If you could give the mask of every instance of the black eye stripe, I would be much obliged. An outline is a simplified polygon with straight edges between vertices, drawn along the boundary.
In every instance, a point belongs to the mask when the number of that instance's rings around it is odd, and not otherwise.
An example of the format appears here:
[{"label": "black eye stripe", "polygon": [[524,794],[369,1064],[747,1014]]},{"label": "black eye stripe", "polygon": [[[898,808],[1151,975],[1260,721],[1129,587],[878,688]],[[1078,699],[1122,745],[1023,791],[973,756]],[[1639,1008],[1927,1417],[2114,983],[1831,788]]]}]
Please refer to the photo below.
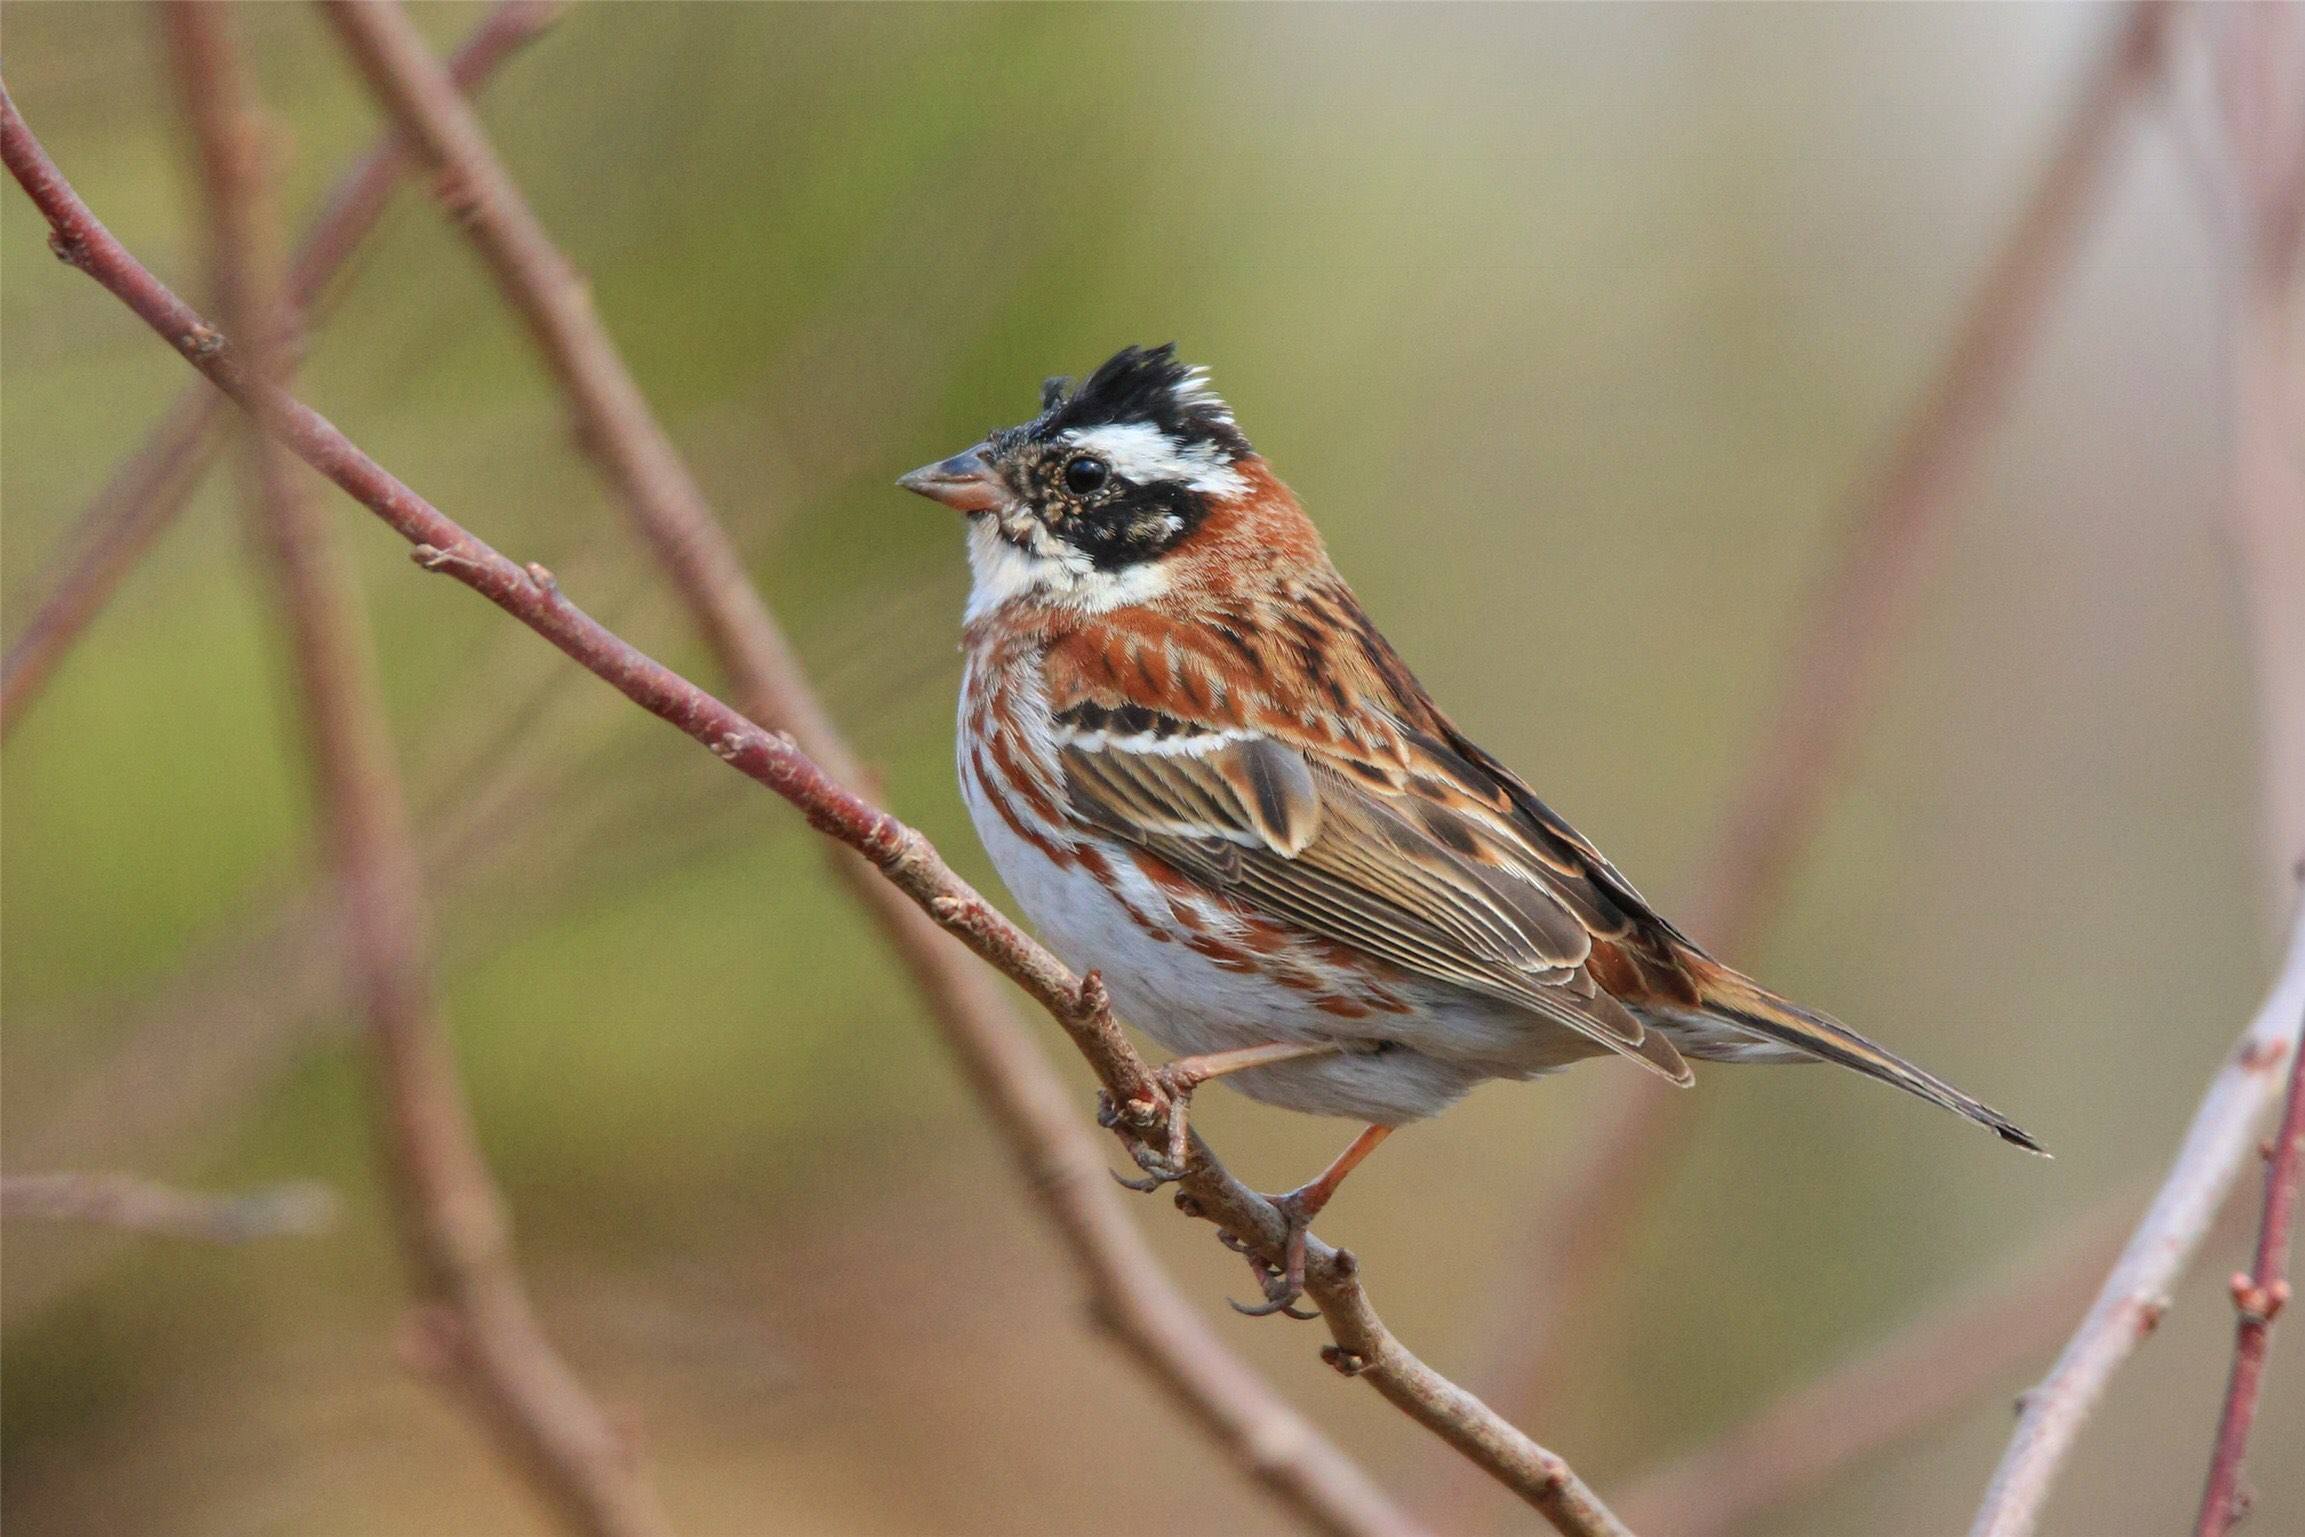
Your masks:
[{"label": "black eye stripe", "polygon": [[1176,482],[1163,482],[1145,486],[1120,485],[1120,492],[1088,503],[1056,526],[1061,538],[1103,570],[1116,570],[1159,557],[1189,534],[1208,515],[1207,499]]}]

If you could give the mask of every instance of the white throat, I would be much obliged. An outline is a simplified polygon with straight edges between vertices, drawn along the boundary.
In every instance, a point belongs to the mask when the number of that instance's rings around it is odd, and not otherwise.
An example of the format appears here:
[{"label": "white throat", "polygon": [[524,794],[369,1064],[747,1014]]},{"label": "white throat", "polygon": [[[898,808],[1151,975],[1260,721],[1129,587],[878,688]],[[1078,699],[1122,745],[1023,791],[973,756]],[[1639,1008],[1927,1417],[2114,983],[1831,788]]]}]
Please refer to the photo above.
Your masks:
[{"label": "white throat", "polygon": [[968,525],[968,556],[973,581],[964,616],[970,623],[1013,600],[1026,600],[1098,613],[1152,601],[1168,591],[1169,576],[1162,561],[1148,561],[1116,571],[1099,571],[1087,557],[1055,540],[1034,520],[1019,516],[1009,526],[1030,548],[1003,534],[995,513],[972,516]]}]

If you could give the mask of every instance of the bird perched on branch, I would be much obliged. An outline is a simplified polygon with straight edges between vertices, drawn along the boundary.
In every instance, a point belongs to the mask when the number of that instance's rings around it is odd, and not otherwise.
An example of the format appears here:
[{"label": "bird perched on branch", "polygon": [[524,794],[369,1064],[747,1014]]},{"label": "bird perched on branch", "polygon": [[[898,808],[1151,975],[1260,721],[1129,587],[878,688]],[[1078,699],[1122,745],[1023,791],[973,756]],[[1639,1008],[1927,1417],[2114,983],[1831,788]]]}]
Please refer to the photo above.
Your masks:
[{"label": "bird perched on branch", "polygon": [[2006,1118],[1893,1053],[1721,964],[1652,908],[1596,849],[1442,713],[1363,610],[1303,512],[1205,380],[1166,347],[1122,350],[1075,390],[1049,380],[1037,416],[899,482],[966,515],[971,571],[957,757],[973,823],[1016,902],[1068,964],[1100,972],[1122,1017],[1183,1057],[1161,1071],[1175,1108],[1164,1147],[1139,1153],[1154,1177],[1175,1176],[1186,1148],[1181,1109],[1194,1086],[1222,1076],[1252,1098],[1303,1112],[1361,1119],[1369,1128],[1317,1179],[1278,1200],[1296,1239],[1261,1312],[1292,1302],[1301,1280],[1302,1232],[1349,1171],[1395,1126],[1444,1111],[1484,1079],[1537,1077],[1587,1057],[1618,1055],[1679,1086],[1692,1082],[1687,1060],[1839,1063],[1975,1120],[2027,1150],[2039,1146]]}]

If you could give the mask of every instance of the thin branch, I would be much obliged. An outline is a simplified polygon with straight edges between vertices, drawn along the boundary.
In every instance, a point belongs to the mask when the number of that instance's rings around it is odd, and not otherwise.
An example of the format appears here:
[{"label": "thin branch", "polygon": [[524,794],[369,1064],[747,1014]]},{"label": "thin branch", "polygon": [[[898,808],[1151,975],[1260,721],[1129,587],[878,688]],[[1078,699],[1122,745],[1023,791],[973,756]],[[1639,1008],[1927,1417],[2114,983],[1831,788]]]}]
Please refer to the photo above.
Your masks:
[{"label": "thin branch", "polygon": [[[207,937],[157,994],[139,981],[79,1000],[70,1013],[105,1020],[114,1041],[27,1133],[22,1161],[39,1167],[147,1160],[117,1156],[121,1147],[155,1150],[213,1123],[330,1035],[347,995],[336,905],[308,880],[277,891]],[[601,880],[612,867],[630,873],[635,838],[645,841],[648,860],[677,859],[689,839],[711,837],[711,819],[686,812],[684,839],[667,842],[642,831],[668,809],[654,779],[636,779],[584,744],[630,721],[620,713],[559,717],[548,703],[590,682],[516,628],[497,631],[485,653],[458,675],[471,718],[435,715],[410,776],[428,888],[443,913],[482,880],[541,861]],[[874,665],[890,640],[871,615],[853,615],[834,629],[835,666],[825,690],[832,700],[883,706],[917,679],[918,667]],[[441,936],[462,949],[502,940],[501,925],[581,895],[584,883],[531,873],[487,901],[488,923],[450,925]],[[593,553],[570,586],[584,588],[613,572],[619,593],[601,617],[629,637],[663,630],[670,594],[624,591],[650,577],[619,554]],[[34,1316],[104,1262],[111,1246],[80,1243],[9,1279],[10,1316]],[[702,769],[732,813],[745,788]],[[893,906],[933,935],[934,927],[898,896]],[[847,851],[823,845],[828,855],[853,862]],[[214,397],[205,379],[190,386]]]},{"label": "thin branch", "polygon": [[[69,1166],[124,1147],[150,1157],[261,1091],[301,1049],[323,1038],[351,1001],[341,893],[324,873],[297,872],[294,881],[200,942],[156,994],[136,984],[84,1000],[70,1011],[84,1019],[102,1018],[118,1043],[82,1071],[24,1139],[26,1162]],[[581,736],[546,726],[555,704],[581,677],[508,630],[458,674],[461,685],[481,705],[465,718],[433,711],[429,748],[412,777],[422,782],[415,819],[426,888],[445,909],[449,896],[513,865],[525,871],[520,887],[566,899],[570,888],[548,872],[607,846],[598,811],[642,824],[631,781],[604,769],[594,738],[615,728],[609,718],[588,712]],[[39,1278],[12,1277],[10,1304],[37,1310],[40,1300],[70,1282],[44,1268]],[[460,923],[443,936],[465,946],[501,938],[483,927]],[[492,918],[506,913],[500,899],[489,904]]]},{"label": "thin branch", "polygon": [[[646,710],[708,747],[726,763],[792,802],[811,826],[860,853],[943,927],[1018,984],[1066,1030],[1114,1099],[1137,1122],[1155,1119],[1163,1105],[1157,1083],[1100,997],[963,883],[919,833],[837,786],[785,736],[770,733],[612,634],[571,604],[542,566],[519,566],[455,523],[364,454],[328,421],[287,393],[252,380],[225,339],[120,246],[69,186],[0,88],[0,156],[52,225],[59,255],[97,280],[303,458],[410,541],[420,566],[452,577],[495,603]],[[1489,1469],[1570,1537],[1623,1537],[1625,1530],[1565,1464],[1411,1355],[1375,1320],[1347,1256],[1315,1244],[1308,1265],[1308,1294],[1321,1306],[1337,1343],[1335,1360]],[[1282,1259],[1284,1225],[1278,1210],[1206,1160],[1196,1157],[1182,1193],[1269,1264]]]},{"label": "thin branch", "polygon": [[1313,1530],[1337,1534],[1418,1534],[1425,1529],[1404,1515],[1368,1476],[1225,1345],[1167,1279],[1158,1259],[1118,1199],[1098,1143],[1087,1131],[1072,1097],[1027,1034],[1015,1026],[982,967],[925,961],[922,948],[904,947],[901,956],[915,966],[922,991],[1022,1175],[1087,1283],[1091,1316],[1237,1463]]},{"label": "thin branch", "polygon": [[[2305,67],[2300,6],[2266,5],[2215,18],[2222,46],[2217,77],[2227,123],[2228,151],[2244,210],[2233,354],[2236,545],[2248,590],[2264,744],[2260,757],[2266,833],[2280,863],[2305,855],[2305,642],[2298,595],[2305,587],[2305,475],[2296,428],[2301,417],[2290,316],[2305,231]],[[2231,1279],[2237,1321],[2234,1358],[2196,1531],[2197,1537],[2225,1537],[2247,1511],[2243,1473],[2269,1352],[2272,1321],[2289,1299],[2289,1238],[2305,1169],[2305,1037],[2294,1036],[2286,1102],[2279,1129],[2269,1148],[2259,1236],[2251,1270]],[[2305,880],[2305,863],[2282,873]]]},{"label": "thin branch", "polygon": [[313,1181],[259,1187],[232,1195],[187,1191],[133,1175],[74,1171],[0,1176],[0,1219],[83,1224],[124,1232],[230,1244],[281,1236],[306,1236],[324,1231],[335,1222],[338,1204],[332,1190]]},{"label": "thin branch", "polygon": [[[110,600],[122,580],[181,509],[204,472],[218,441],[214,428],[225,406],[220,395],[194,380],[84,511],[64,543],[67,551],[31,618],[0,660],[0,739],[5,741],[62,659]],[[380,221],[408,161],[397,135],[387,133],[341,176],[292,258],[284,293],[288,324],[300,339],[332,296],[332,281]],[[543,32],[559,12],[561,0],[500,0],[448,60],[447,68],[460,91],[476,91],[504,61]]]},{"label": "thin branch", "polygon": [[[375,93],[438,174],[437,184],[570,400],[582,443],[618,491],[646,543],[689,608],[752,721],[784,729],[835,783],[861,786],[858,762],[806,680],[792,649],[745,570],[742,558],[635,382],[576,273],[538,220],[471,109],[441,75],[397,5],[338,3],[325,8]],[[1100,1147],[1072,1111],[1062,1082],[1042,1060],[991,979],[861,860],[843,857],[838,868],[898,954],[1097,1299],[1098,1318],[1251,1475],[1309,1524],[1324,1531],[1403,1532],[1412,1526],[1365,1474],[1229,1350],[1169,1283],[1105,1177]]]},{"label": "thin branch", "polygon": [[[569,690],[590,690],[592,680],[516,627],[504,628],[458,678],[471,718],[435,709],[425,751],[410,772],[426,885],[440,914],[477,899],[482,920],[444,923],[436,965],[445,972],[463,955],[496,946],[612,877],[628,880],[649,865],[677,863],[727,832],[751,787],[700,764],[674,776],[632,774],[625,758],[656,749],[618,733],[631,717],[589,709],[566,713],[550,707]],[[79,1000],[67,1014],[102,1022],[117,1043],[81,1071],[25,1135],[17,1161],[31,1168],[146,1162],[257,1096],[296,1060],[338,1039],[351,998],[340,903],[325,879],[313,874],[263,892],[236,920],[207,935],[157,994],[137,983]],[[8,1273],[8,1315],[21,1322],[37,1316],[121,1251],[122,1245],[90,1242],[56,1247]],[[611,627],[630,635],[629,622],[664,631],[661,594],[612,603]],[[597,553],[584,563],[595,577],[613,568],[620,587],[641,574]],[[976,965],[898,895],[894,900],[972,968]],[[888,686],[890,674],[873,671],[875,688]]]},{"label": "thin branch", "polygon": [[[2305,1026],[2305,905],[2295,884],[2305,831],[2305,641],[2295,594],[2305,588],[2305,477],[2295,457],[2296,395],[2289,362],[2286,302],[2305,229],[2305,120],[2292,85],[2280,85],[2276,67],[2294,51],[2274,45],[2294,9],[2265,5],[2214,16],[2227,30],[2218,71],[2241,207],[2238,297],[2234,319],[2235,517],[2242,594],[2261,718],[2260,757],[2269,849],[2295,912],[2286,968],[2235,1056],[2210,1086],[2152,1209],[2047,1379],[2031,1394],[1972,1528],[1972,1537],[2029,1537],[2067,1455],[2114,1373],[2157,1319],[2200,1244],[2202,1226],[2246,1164],[2257,1126],[2294,1072]],[[2232,1516],[2257,1379],[2248,1363],[2248,1315],[2272,1299],[2242,1294],[2244,1348],[2238,1355],[2200,1530],[2220,1532]]]},{"label": "thin branch", "polygon": [[2088,1312],[2048,1375],[2025,1395],[2018,1425],[1971,1529],[1971,1537],[2025,1537],[2033,1531],[2064,1459],[2117,1369],[2156,1327],[2218,1208],[2254,1152],[2260,1119],[2280,1095],[2305,1019],[2305,904],[2300,904],[2280,978],[2201,1102],[2168,1175]]},{"label": "thin branch", "polygon": [[323,9],[377,97],[435,174],[434,191],[486,260],[504,297],[523,321],[576,413],[579,442],[615,484],[638,529],[706,632],[714,657],[729,669],[737,697],[747,704],[773,702],[773,719],[843,785],[860,783],[856,765],[823,707],[795,681],[802,675],[798,660],[680,454],[652,412],[593,307],[589,287],[545,232],[491,145],[475,113],[447,79],[402,9],[386,0],[323,0]]},{"label": "thin branch", "polygon": [[[415,817],[427,889],[441,913],[477,899],[481,918],[443,924],[436,967],[503,943],[605,882],[692,860],[728,830],[750,788],[698,763],[674,775],[633,775],[626,759],[655,749],[622,737],[622,711],[552,709],[568,690],[589,691],[592,680],[515,627],[500,629],[484,652],[458,674],[470,719],[438,708],[413,780],[425,784]],[[118,1038],[96,1063],[77,1072],[49,1112],[25,1132],[18,1161],[29,1167],[146,1162],[257,1096],[296,1060],[340,1039],[353,998],[340,897],[321,872],[273,886],[233,922],[206,936],[156,995],[139,984],[81,1000],[66,1012]],[[11,1319],[35,1318],[121,1250],[122,1245],[88,1242],[54,1247],[8,1273],[7,1302]],[[661,600],[633,604],[621,595],[611,608],[654,632],[664,629]],[[590,557],[585,567],[611,571],[628,587],[632,572]]]},{"label": "thin branch", "polygon": [[[514,1263],[507,1216],[483,1156],[433,992],[426,898],[352,579],[333,549],[326,514],[309,494],[295,459],[270,435],[249,434],[248,479],[258,552],[272,580],[288,637],[334,873],[343,886],[350,949],[371,1037],[384,1159],[435,1354],[471,1396],[502,1447],[571,1529],[604,1537],[649,1537],[670,1530],[622,1438],[541,1331]],[[250,340],[236,366],[270,390],[286,359],[272,255],[273,225],[260,131],[227,27],[229,12],[204,0],[173,0],[161,10],[199,159],[220,310],[232,334]]]},{"label": "thin branch", "polygon": [[[1933,544],[2024,363],[2109,172],[2131,107],[2157,67],[2172,7],[2166,0],[2131,0],[2105,54],[2081,88],[2030,197],[1975,290],[1948,351],[1883,462],[1852,494],[1844,521],[1849,533],[1835,569],[1808,611],[1754,760],[1729,803],[1684,915],[1690,930],[1724,956],[1746,951],[1779,901],[1796,857],[1817,823],[1928,570]],[[1564,1320],[1576,1318],[1621,1260],[1641,1209],[1678,1161],[1692,1122],[1685,1103],[1646,1079],[1625,1084],[1607,1124],[1531,1225],[1534,1270],[1505,1289],[1514,1305],[1499,1314],[1492,1355],[1512,1376],[1496,1388],[1507,1411],[1523,1417],[1541,1412],[1546,1391],[1563,1376]]]},{"label": "thin branch", "polygon": [[2287,1274],[2291,1232],[2305,1176],[2305,1050],[2293,1050],[2285,1108],[2279,1129],[2269,1148],[2259,1237],[2251,1271],[2234,1275],[2231,1287],[2238,1318],[2234,1360],[2195,1537],[2225,1537],[2247,1511],[2242,1477],[2268,1357],[2272,1322],[2292,1296]]},{"label": "thin branch", "polygon": [[1682,1537],[1728,1537],[1813,1490],[1852,1464],[1902,1442],[1969,1406],[2020,1362],[2057,1344],[2074,1309],[2085,1304],[2135,1216],[2135,1199],[2127,1195],[2085,1218],[2006,1280],[1950,1308],[1918,1319],[1884,1341],[1789,1393],[1724,1436],[1638,1482],[1621,1503],[1635,1527]]}]

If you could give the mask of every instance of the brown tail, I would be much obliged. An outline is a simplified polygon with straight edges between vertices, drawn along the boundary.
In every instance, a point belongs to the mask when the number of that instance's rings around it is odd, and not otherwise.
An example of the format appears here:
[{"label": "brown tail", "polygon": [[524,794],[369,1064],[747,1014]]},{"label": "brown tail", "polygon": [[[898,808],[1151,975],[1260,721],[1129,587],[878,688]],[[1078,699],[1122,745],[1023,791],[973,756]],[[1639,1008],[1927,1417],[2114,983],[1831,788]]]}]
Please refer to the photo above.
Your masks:
[{"label": "brown tail", "polygon": [[2029,1151],[2049,1156],[2033,1138],[1999,1113],[1833,1020],[1773,993],[1738,972],[1705,959],[1692,959],[1690,965],[1706,1010],[1729,1023],[1795,1049],[1893,1085],[1990,1128],[2003,1139]]}]

